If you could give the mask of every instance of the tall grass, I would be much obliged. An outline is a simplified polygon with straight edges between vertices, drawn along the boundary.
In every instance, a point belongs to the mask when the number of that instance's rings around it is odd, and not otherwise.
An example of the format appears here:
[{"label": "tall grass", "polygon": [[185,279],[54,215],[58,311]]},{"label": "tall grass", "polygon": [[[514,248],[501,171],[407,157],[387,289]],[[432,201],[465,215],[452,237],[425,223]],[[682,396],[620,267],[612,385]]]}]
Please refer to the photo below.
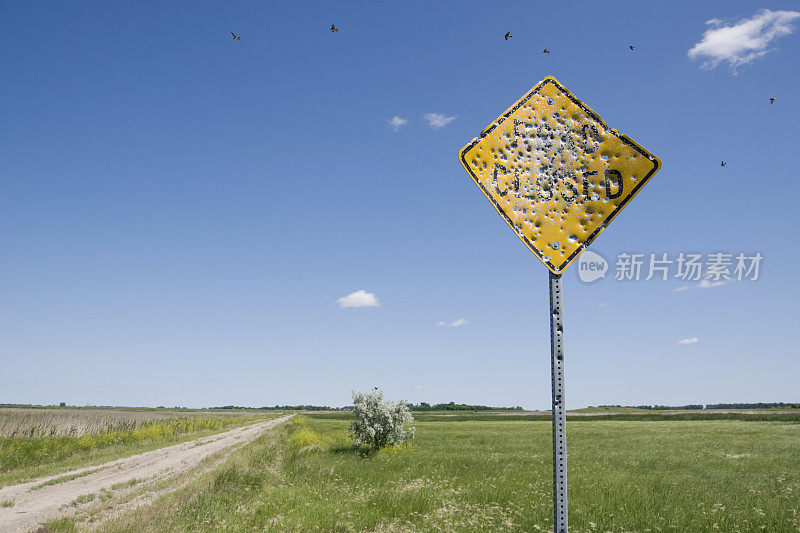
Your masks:
[{"label": "tall grass", "polygon": [[242,423],[251,419],[243,417],[226,417],[222,418],[188,418],[172,420],[143,422],[139,427],[128,429],[112,429],[93,434],[85,434],[78,437],[59,436],[53,437],[0,438],[0,473],[16,468],[39,464],[46,461],[53,462],[76,454],[114,445],[122,445],[142,441],[160,441],[186,434],[194,433],[204,430],[216,430],[229,426]]},{"label": "tall grass", "polygon": [[91,409],[77,408],[58,409],[54,408],[0,408],[0,437],[40,437],[75,436],[104,433],[111,431],[129,431],[150,423],[155,420],[163,420],[179,418],[206,417],[210,416],[208,412],[196,411]]}]

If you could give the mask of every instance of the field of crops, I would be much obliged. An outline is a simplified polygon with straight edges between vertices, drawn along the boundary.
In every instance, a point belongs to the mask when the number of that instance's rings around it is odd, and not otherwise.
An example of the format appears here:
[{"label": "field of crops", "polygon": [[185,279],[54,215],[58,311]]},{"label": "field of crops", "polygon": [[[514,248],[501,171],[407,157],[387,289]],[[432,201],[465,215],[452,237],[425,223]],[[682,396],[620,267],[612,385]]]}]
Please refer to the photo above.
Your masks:
[{"label": "field of crops", "polygon": [[199,411],[155,409],[11,408],[1,408],[0,413],[0,486],[107,461],[146,450],[169,445],[183,440],[216,432],[228,428],[275,416],[258,411]]},{"label": "field of crops", "polygon": [[42,408],[9,407],[0,409],[0,437],[34,437],[77,436],[115,431],[129,431],[158,420],[172,420],[179,418],[207,417],[221,415],[225,417],[225,413],[204,411],[159,409],[121,409],[99,408]]},{"label": "field of crops", "polygon": [[[348,422],[341,414],[305,416],[283,425],[233,455],[225,464],[200,476],[182,488],[103,526],[109,531],[262,530],[295,531],[552,531],[550,422],[497,416],[492,420],[462,420],[451,417],[416,422],[417,436],[411,445],[366,455],[354,451],[346,436]],[[569,464],[570,530],[577,532],[616,531],[745,531],[800,532],[800,424],[795,421],[705,420],[592,420],[568,424]]]}]

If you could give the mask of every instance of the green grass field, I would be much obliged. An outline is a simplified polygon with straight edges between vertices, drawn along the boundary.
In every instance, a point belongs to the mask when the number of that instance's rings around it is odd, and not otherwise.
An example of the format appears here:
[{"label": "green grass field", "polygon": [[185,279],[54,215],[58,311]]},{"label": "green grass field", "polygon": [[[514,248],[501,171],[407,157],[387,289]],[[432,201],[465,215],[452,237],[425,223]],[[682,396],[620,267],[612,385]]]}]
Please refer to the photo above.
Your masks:
[{"label": "green grass field", "polygon": [[[340,415],[310,415],[281,426],[232,455],[223,465],[192,480],[188,485],[103,526],[106,531],[268,530],[288,531],[552,531],[550,423],[546,421],[522,421],[499,416],[492,420],[457,420],[417,421],[417,436],[409,447],[381,451],[365,456],[353,450],[346,436],[347,420]],[[663,421],[597,420],[568,424],[570,531],[747,531],[800,532],[800,424],[793,422],[729,420]]]}]

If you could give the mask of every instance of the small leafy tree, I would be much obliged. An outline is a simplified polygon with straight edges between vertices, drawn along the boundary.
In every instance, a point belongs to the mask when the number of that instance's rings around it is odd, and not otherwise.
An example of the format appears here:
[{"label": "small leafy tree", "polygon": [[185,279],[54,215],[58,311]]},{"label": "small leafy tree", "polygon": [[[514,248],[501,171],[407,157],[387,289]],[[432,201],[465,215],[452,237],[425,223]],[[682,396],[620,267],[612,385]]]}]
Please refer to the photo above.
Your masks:
[{"label": "small leafy tree", "polygon": [[391,445],[399,445],[414,437],[415,428],[404,426],[413,423],[413,418],[405,400],[396,404],[384,399],[383,392],[376,390],[368,394],[353,392],[353,399],[355,420],[350,429],[350,437],[355,441],[356,447],[364,444],[376,449]]}]

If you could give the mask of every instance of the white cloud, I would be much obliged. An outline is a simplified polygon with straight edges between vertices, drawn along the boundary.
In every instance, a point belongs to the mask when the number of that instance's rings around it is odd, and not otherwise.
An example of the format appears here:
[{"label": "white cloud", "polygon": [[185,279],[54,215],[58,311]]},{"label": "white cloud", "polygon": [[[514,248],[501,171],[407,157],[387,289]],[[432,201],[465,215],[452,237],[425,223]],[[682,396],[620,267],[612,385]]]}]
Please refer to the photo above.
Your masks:
[{"label": "white cloud", "polygon": [[395,116],[388,120],[389,124],[393,127],[394,131],[398,131],[400,127],[407,123],[407,119],[402,118],[399,116],[395,115]]},{"label": "white cloud", "polygon": [[428,122],[429,126],[436,128],[442,128],[444,127],[454,120],[455,120],[456,116],[447,116],[443,114],[433,113],[428,113],[424,115],[424,119]]},{"label": "white cloud", "polygon": [[694,285],[683,285],[673,289],[673,292],[681,292],[686,291],[693,288],[706,289],[718,287],[726,285],[732,282],[732,280],[725,280],[723,279],[715,281],[705,279]]},{"label": "white cloud", "polygon": [[722,286],[730,282],[730,280],[725,280],[711,281],[704,279],[696,286],[699,288],[704,289]]},{"label": "white cloud", "polygon": [[794,33],[792,21],[800,17],[800,11],[774,11],[766,9],[761,11],[749,19],[744,19],[734,25],[725,25],[724,20],[712,19],[706,22],[710,29],[706,30],[701,41],[695,44],[688,52],[688,56],[692,59],[704,58],[703,68],[713,69],[722,62],[727,62],[735,75],[740,66],[746,65],[771,51],[768,47],[776,38]]},{"label": "white cloud", "polygon": [[377,297],[374,293],[370,293],[363,290],[358,290],[336,300],[336,302],[343,308],[372,307],[380,307],[381,305]]},{"label": "white cloud", "polygon": [[460,318],[452,322],[447,322],[441,321],[437,323],[437,326],[452,327],[459,327],[469,323],[464,318]]},{"label": "white cloud", "polygon": [[688,338],[679,340],[676,344],[683,345],[692,344],[700,342],[698,341],[700,340],[696,337],[691,337],[693,338]]}]

